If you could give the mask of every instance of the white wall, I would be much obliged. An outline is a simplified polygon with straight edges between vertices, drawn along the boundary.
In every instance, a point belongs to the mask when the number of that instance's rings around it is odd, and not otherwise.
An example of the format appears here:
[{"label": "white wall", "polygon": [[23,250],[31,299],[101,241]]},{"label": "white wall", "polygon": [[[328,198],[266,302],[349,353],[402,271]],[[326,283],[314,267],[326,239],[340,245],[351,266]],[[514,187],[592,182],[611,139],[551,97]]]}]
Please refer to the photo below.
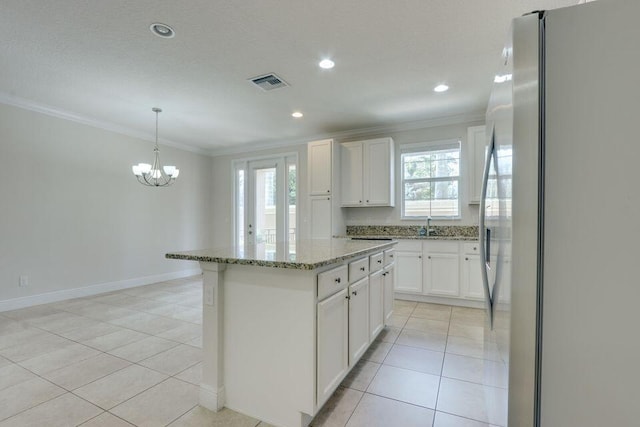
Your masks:
[{"label": "white wall", "polygon": [[[143,282],[150,277],[178,275],[186,270],[199,268],[197,263],[167,260],[163,256],[168,251],[196,249],[210,246],[213,217],[211,210],[211,157],[161,146],[161,159],[164,164],[176,164],[182,172],[172,188],[151,188],[140,185],[131,172],[131,164],[152,161],[153,143],[38,113],[0,104],[0,302],[23,297],[114,282],[133,284]],[[29,275],[29,286],[17,287],[20,275]]]}]

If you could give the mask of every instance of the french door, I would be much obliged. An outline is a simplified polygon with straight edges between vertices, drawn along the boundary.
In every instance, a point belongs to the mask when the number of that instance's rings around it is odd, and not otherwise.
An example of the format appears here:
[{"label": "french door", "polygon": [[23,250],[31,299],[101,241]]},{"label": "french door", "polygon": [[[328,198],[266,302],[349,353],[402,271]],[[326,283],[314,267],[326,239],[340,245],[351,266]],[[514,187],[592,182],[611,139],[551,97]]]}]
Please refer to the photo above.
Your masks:
[{"label": "french door", "polygon": [[297,181],[296,160],[295,155],[271,158],[235,162],[235,242],[236,246],[253,245],[261,245],[267,253],[275,253],[277,243],[285,243],[295,242],[295,236],[297,227],[296,212],[296,185]]}]

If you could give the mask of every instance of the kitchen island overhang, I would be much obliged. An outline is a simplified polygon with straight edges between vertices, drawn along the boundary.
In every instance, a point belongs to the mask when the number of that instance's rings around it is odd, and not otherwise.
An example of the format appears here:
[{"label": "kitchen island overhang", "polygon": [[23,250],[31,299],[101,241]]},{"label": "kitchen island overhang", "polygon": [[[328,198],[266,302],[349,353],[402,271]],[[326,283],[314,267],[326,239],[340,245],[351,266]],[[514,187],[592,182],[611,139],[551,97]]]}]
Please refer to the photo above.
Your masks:
[{"label": "kitchen island overhang", "polygon": [[[359,263],[351,276],[360,278],[355,286],[369,280],[369,261],[375,263],[373,275],[380,276],[389,272],[382,265],[379,254],[392,252],[395,241],[356,241],[345,239],[325,239],[279,243],[275,245],[259,245],[169,253],[166,258],[199,261],[203,272],[203,375],[200,390],[200,405],[215,411],[226,407],[281,427],[306,426],[326,401],[326,394],[332,392],[357,361],[346,354],[340,361],[335,352],[330,353],[328,362],[324,362],[325,356],[318,356],[319,347],[326,353],[326,344],[318,336],[318,309],[320,299],[329,296],[341,304],[352,304],[348,268]],[[322,378],[318,384],[319,371],[325,371],[324,365],[332,366],[342,361],[348,364],[348,368],[337,373],[327,385]],[[331,276],[331,290],[319,282],[319,276]],[[336,329],[335,336],[344,335],[346,342],[348,331]],[[379,330],[370,338],[367,348]],[[371,298],[374,304],[377,292]]]}]

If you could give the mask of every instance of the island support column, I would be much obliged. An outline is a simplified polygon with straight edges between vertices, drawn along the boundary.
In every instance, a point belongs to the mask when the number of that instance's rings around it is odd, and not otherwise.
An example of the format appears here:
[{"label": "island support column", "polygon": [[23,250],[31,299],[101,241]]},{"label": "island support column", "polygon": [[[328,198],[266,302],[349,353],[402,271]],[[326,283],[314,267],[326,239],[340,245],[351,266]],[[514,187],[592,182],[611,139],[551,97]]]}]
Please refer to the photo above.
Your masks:
[{"label": "island support column", "polygon": [[225,393],[223,368],[225,363],[223,358],[224,350],[224,284],[223,275],[226,265],[217,263],[200,262],[203,274],[203,363],[199,402],[201,406],[216,412],[222,409],[225,403]]}]

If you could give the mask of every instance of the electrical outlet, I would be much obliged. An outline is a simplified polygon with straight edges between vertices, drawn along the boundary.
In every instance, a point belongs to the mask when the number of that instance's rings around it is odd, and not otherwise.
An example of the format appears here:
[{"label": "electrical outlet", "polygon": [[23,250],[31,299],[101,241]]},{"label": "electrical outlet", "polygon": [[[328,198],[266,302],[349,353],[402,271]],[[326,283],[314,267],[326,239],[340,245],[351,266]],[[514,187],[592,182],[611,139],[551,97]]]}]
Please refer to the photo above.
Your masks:
[{"label": "electrical outlet", "polygon": [[19,277],[19,285],[20,287],[24,287],[28,286],[28,282],[29,282],[28,276],[24,275]]},{"label": "electrical outlet", "polygon": [[214,304],[214,290],[213,285],[209,285],[205,284],[204,287],[204,304],[209,306],[213,306]]}]

